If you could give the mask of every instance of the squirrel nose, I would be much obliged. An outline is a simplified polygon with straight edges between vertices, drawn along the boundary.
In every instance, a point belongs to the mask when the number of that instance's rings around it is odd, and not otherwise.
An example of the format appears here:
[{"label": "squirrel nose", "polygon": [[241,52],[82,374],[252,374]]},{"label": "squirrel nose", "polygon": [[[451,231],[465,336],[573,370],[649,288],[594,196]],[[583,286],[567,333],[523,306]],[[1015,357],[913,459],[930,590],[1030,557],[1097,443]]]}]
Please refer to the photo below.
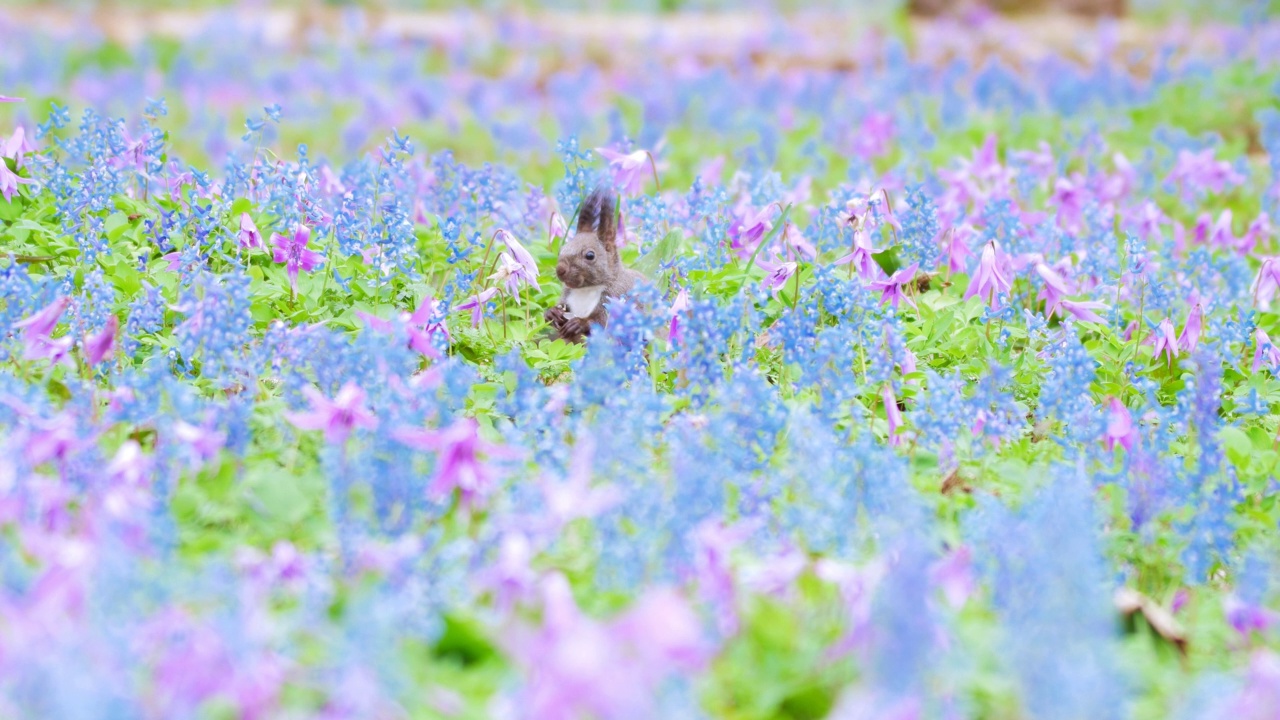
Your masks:
[{"label": "squirrel nose", "polygon": [[565,276],[566,272],[565,267],[561,264],[557,264],[555,272],[558,279],[559,279],[563,282],[565,280]]}]

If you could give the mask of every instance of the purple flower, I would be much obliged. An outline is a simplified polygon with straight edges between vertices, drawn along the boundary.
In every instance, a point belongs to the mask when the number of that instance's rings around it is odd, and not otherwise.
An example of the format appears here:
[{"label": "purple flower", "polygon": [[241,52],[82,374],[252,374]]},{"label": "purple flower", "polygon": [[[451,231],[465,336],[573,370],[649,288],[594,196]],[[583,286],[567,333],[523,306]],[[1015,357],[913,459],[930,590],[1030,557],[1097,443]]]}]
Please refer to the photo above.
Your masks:
[{"label": "purple flower", "polygon": [[35,314],[14,324],[14,328],[19,328],[23,330],[24,339],[43,336],[48,337],[56,327],[61,316],[69,303],[69,299],[65,297],[59,297],[53,302]]},{"label": "purple flower", "polygon": [[477,327],[482,319],[484,306],[497,292],[497,287],[487,289],[475,295],[469,297],[461,303],[454,307],[454,311],[472,310],[472,323],[473,327]]},{"label": "purple flower", "polygon": [[1273,345],[1267,333],[1260,326],[1255,333],[1255,352],[1250,371],[1256,372],[1264,363],[1270,369],[1275,369],[1280,363],[1280,350]]},{"label": "purple flower", "polygon": [[893,388],[890,383],[886,383],[881,392],[882,399],[885,409],[888,426],[888,436],[890,445],[897,446],[903,442],[903,437],[896,432],[903,424],[903,420]]},{"label": "purple flower", "polygon": [[1258,243],[1267,239],[1271,236],[1272,230],[1268,213],[1262,211],[1248,227],[1245,233],[1239,240],[1238,249],[1241,253],[1250,254]]},{"label": "purple flower", "polygon": [[1011,283],[1001,272],[1000,268],[1001,260],[996,242],[992,239],[984,247],[979,263],[978,270],[971,280],[964,296],[966,300],[976,295],[983,298],[992,309],[998,309],[998,294],[1006,292],[1010,289]]},{"label": "purple flower", "polygon": [[0,94],[0,103],[13,103],[22,102],[25,100],[23,98],[13,97]]},{"label": "purple flower", "polygon": [[775,298],[778,292],[795,273],[798,266],[796,262],[786,262],[776,265],[761,260],[757,260],[757,264],[769,272],[762,284],[769,289]]},{"label": "purple flower", "polygon": [[456,490],[464,506],[475,508],[493,491],[498,474],[487,458],[510,459],[518,458],[518,453],[512,449],[486,441],[480,436],[478,423],[473,418],[462,418],[444,430],[434,430],[415,428],[403,428],[396,431],[393,436],[405,445],[420,450],[434,450],[437,454],[434,476],[428,488],[429,494],[437,498],[446,498]]},{"label": "purple flower", "polygon": [[367,394],[357,385],[349,380],[342,387],[332,401],[312,386],[304,387],[303,392],[311,402],[312,409],[304,412],[285,412],[285,417],[294,425],[305,430],[323,430],[326,441],[332,444],[342,444],[356,427],[371,429],[378,425],[377,417],[363,406]]},{"label": "purple flower", "polygon": [[538,270],[536,261],[526,248],[510,233],[503,229],[498,229],[497,234],[509,251],[508,262],[511,277],[530,285],[536,291],[541,290],[538,281]]},{"label": "purple flower", "polygon": [[773,227],[771,217],[774,209],[774,205],[768,205],[757,211],[752,211],[747,208],[740,208],[735,211],[735,218],[729,228],[729,236],[731,240],[731,246],[741,258],[751,256],[763,238]]},{"label": "purple flower", "polygon": [[882,291],[881,303],[890,302],[896,311],[900,300],[905,301],[915,309],[915,302],[903,292],[903,287],[914,278],[919,264],[913,264],[894,273],[885,280],[872,281],[867,287]]},{"label": "purple flower", "polygon": [[9,170],[7,164],[0,158],[0,193],[8,203],[12,201],[12,197],[17,192],[19,184],[30,185],[35,185],[35,181],[18,176],[15,172]]},{"label": "purple flower", "polygon": [[1131,451],[1138,438],[1138,431],[1132,420],[1129,410],[1125,406],[1118,398],[1112,397],[1108,400],[1107,426],[1104,435],[1104,441],[1109,451],[1113,451],[1117,443],[1127,450]]},{"label": "purple flower", "polygon": [[0,157],[12,158],[15,162],[15,167],[20,168],[23,163],[23,154],[33,152],[36,148],[26,139],[25,130],[22,126],[17,126],[7,141],[0,143]]},{"label": "purple flower", "polygon": [[1071,288],[1063,277],[1043,262],[1037,262],[1034,268],[1045,284],[1036,299],[1044,300],[1046,304],[1046,316],[1052,317],[1060,303],[1066,295],[1071,293]]},{"label": "purple flower", "polygon": [[184,421],[178,421],[174,426],[174,437],[181,443],[187,454],[192,466],[197,469],[203,466],[216,457],[225,445],[226,441],[225,433],[212,429],[207,422],[199,426],[192,425]]},{"label": "purple flower", "polygon": [[546,531],[556,533],[565,525],[578,518],[592,518],[616,504],[621,498],[620,491],[612,485],[591,486],[592,462],[595,444],[589,435],[579,439],[574,447],[568,474],[563,483],[544,478],[540,483],[545,509]]},{"label": "purple flower", "polygon": [[1191,352],[1196,349],[1203,327],[1203,312],[1201,303],[1197,302],[1192,307],[1182,331],[1177,340],[1179,346],[1183,351]]},{"label": "purple flower", "polygon": [[1264,606],[1242,600],[1233,594],[1224,599],[1223,606],[1228,621],[1234,630],[1246,639],[1254,633],[1265,633],[1277,620],[1277,615]]},{"label": "purple flower", "polygon": [[972,254],[969,245],[969,241],[976,233],[973,227],[967,223],[956,227],[950,234],[951,235],[947,250],[949,272],[959,272],[967,268],[967,260]]},{"label": "purple flower", "polygon": [[439,353],[432,341],[432,336],[440,332],[447,340],[451,339],[444,316],[440,315],[437,319],[440,303],[429,296],[425,296],[418,307],[409,317],[409,329],[410,347],[427,356],[437,358]]},{"label": "purple flower", "polygon": [[1262,264],[1251,288],[1251,292],[1257,305],[1263,309],[1267,309],[1280,288],[1280,257],[1268,257],[1263,259]]},{"label": "purple flower", "polygon": [[1159,358],[1162,353],[1167,356],[1167,362],[1171,365],[1179,351],[1178,343],[1175,329],[1170,319],[1166,318],[1159,323],[1154,334],[1148,340],[1153,346],[1153,358]]},{"label": "purple flower", "polygon": [[[263,245],[262,236],[248,213],[242,213],[240,220],[240,227],[238,237],[241,247],[248,249],[261,248]],[[277,258],[277,262],[281,261]]]},{"label": "purple flower", "polygon": [[480,589],[493,593],[495,604],[500,611],[505,613],[515,604],[524,602],[532,597],[539,574],[530,566],[535,552],[524,534],[509,532],[503,535],[496,562],[476,574],[475,583]]},{"label": "purple flower", "polygon": [[680,320],[680,315],[687,309],[689,302],[688,291],[682,288],[678,293],[669,310],[671,318],[669,324],[668,340],[673,345],[680,344],[682,336],[682,330]]},{"label": "purple flower", "polygon": [[311,233],[310,227],[300,224],[295,228],[293,235],[289,237],[277,233],[272,235],[273,253],[273,261],[279,263],[286,263],[286,269],[292,290],[295,295],[297,291],[297,278],[301,270],[309,272],[325,260],[323,255],[307,248]]},{"label": "purple flower", "polygon": [[14,323],[14,327],[22,330],[22,336],[24,347],[24,358],[30,360],[47,358],[55,365],[67,358],[74,341],[70,336],[54,339],[50,336],[69,302],[68,298],[60,297],[39,312],[21,321]]},{"label": "purple flower", "polygon": [[1209,148],[1198,152],[1186,150],[1180,151],[1174,168],[1167,181],[1177,184],[1180,188],[1184,197],[1189,197],[1203,191],[1221,192],[1228,187],[1241,184],[1245,180],[1228,162],[1215,159],[1215,149]]},{"label": "purple flower", "polygon": [[114,314],[109,316],[107,323],[100,332],[85,339],[84,351],[86,362],[93,367],[103,360],[109,358],[113,352],[116,333],[118,329],[118,319]]},{"label": "purple flower", "polygon": [[943,596],[951,607],[960,608],[975,591],[978,586],[973,571],[972,552],[968,546],[961,546],[933,565],[930,574],[933,584],[942,591]]},{"label": "purple flower", "polygon": [[1060,308],[1068,313],[1078,320],[1088,322],[1093,322],[1105,324],[1105,320],[1094,312],[1096,310],[1105,310],[1110,308],[1106,304],[1094,301],[1080,301],[1062,300],[1059,304]]},{"label": "purple flower", "polygon": [[649,153],[644,150],[638,150],[625,154],[606,148],[597,148],[596,151],[608,161],[613,174],[613,184],[626,194],[633,195],[639,191],[643,182],[646,166],[649,160]]},{"label": "purple flower", "polygon": [[852,263],[859,275],[865,280],[871,280],[883,276],[883,271],[871,256],[880,251],[873,247],[869,234],[863,228],[859,227],[853,231],[854,247],[850,253],[834,261],[834,265],[842,265]]}]

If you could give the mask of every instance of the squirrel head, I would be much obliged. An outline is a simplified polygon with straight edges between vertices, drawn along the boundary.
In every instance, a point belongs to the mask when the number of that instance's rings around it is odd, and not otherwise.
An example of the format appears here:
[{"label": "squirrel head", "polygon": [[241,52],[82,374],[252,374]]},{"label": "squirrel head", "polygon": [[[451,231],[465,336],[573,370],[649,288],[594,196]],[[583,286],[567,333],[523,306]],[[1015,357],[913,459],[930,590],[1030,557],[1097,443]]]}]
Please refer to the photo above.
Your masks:
[{"label": "squirrel head", "polygon": [[561,247],[555,273],[566,288],[577,288],[609,284],[621,275],[623,268],[616,243],[617,221],[615,214],[615,199],[611,191],[597,188],[583,202],[579,212],[576,233]]}]

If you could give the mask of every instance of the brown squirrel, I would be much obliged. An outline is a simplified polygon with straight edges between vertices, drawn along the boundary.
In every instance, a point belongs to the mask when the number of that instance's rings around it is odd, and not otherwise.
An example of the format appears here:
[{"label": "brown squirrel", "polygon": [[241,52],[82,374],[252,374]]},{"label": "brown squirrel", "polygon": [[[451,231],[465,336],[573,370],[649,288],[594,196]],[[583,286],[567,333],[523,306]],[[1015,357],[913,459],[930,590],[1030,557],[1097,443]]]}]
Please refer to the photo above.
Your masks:
[{"label": "brown squirrel", "polygon": [[590,334],[592,322],[604,327],[608,320],[606,305],[610,299],[626,295],[644,275],[623,265],[617,246],[616,198],[610,190],[596,188],[583,202],[579,212],[576,233],[561,247],[555,273],[563,285],[563,293],[558,304],[546,310],[544,316],[553,329],[557,338],[580,344]]}]

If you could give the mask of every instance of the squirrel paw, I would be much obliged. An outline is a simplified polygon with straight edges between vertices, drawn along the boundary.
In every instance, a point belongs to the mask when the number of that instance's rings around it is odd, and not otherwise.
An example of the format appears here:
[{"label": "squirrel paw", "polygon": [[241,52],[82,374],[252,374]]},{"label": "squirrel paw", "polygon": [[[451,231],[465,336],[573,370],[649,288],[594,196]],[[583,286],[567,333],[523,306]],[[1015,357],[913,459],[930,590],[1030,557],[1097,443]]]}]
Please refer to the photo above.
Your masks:
[{"label": "squirrel paw", "polygon": [[586,336],[590,334],[590,321],[583,318],[566,318],[559,329],[560,337],[570,342],[581,343],[584,341]]},{"label": "squirrel paw", "polygon": [[559,305],[555,305],[546,309],[544,313],[544,318],[552,327],[558,330],[562,328],[566,321],[565,309]]}]

